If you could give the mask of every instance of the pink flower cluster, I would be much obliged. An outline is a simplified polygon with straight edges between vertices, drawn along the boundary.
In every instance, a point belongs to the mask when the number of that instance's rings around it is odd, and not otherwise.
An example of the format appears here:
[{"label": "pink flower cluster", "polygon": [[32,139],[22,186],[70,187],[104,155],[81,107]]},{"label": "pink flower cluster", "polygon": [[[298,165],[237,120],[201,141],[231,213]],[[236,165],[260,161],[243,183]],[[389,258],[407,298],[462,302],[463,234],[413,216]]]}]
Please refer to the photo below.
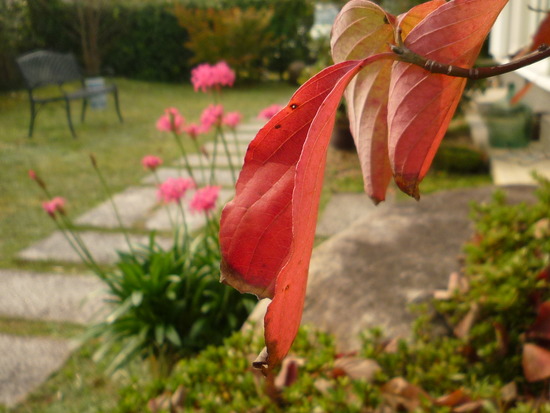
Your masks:
[{"label": "pink flower cluster", "polygon": [[[178,202],[183,198],[188,190],[197,187],[191,178],[169,178],[159,185],[157,195],[159,200],[165,203]],[[194,212],[209,212],[215,208],[221,187],[217,186],[207,186],[196,190],[189,204],[190,209]]]},{"label": "pink flower cluster", "polygon": [[235,129],[241,121],[242,120],[242,116],[240,112],[230,112],[225,115],[223,119],[223,123],[233,129]]},{"label": "pink flower cluster", "polygon": [[42,203],[42,207],[44,210],[50,217],[55,218],[56,214],[56,213],[65,214],[65,207],[66,201],[64,198],[60,197],[55,197],[49,201],[48,201]]},{"label": "pink flower cluster", "polygon": [[156,156],[152,155],[147,155],[142,158],[141,162],[144,168],[149,170],[154,171],[163,163],[162,159]]},{"label": "pink flower cluster", "polygon": [[195,184],[193,180],[189,178],[183,178],[169,178],[161,184],[159,186],[157,194],[158,199],[166,203],[175,202],[179,202],[183,197],[189,188],[190,189],[195,188]]},{"label": "pink flower cluster", "polygon": [[283,109],[283,106],[277,104],[273,104],[273,105],[263,109],[256,118],[261,119],[268,120],[270,119],[281,110]]},{"label": "pink flower cluster", "polygon": [[177,134],[182,134],[185,123],[185,119],[179,112],[176,108],[172,107],[165,110],[165,114],[158,119],[156,126],[159,131],[169,132],[173,132]]},{"label": "pink flower cluster", "polygon": [[202,113],[200,119],[202,127],[208,130],[213,126],[217,126],[221,125],[223,118],[224,110],[223,106],[219,104],[215,105],[212,104],[205,108]]},{"label": "pink flower cluster", "polygon": [[214,209],[218,198],[221,187],[219,186],[207,186],[197,190],[194,195],[190,203],[190,210],[197,212],[208,212]]},{"label": "pink flower cluster", "polygon": [[223,86],[227,86],[232,87],[235,81],[235,74],[225,61],[221,61],[214,65],[210,65],[206,63],[196,66],[191,72],[191,80],[195,91],[199,91],[206,92],[214,88],[219,90]]}]

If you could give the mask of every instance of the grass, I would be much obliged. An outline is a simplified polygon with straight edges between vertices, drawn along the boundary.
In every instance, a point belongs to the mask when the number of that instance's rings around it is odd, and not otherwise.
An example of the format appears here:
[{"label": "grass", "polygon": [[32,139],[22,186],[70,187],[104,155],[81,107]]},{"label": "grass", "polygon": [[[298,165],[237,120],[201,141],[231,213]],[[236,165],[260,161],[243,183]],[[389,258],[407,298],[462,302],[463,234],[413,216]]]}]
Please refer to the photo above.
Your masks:
[{"label": "grass", "polygon": [[[55,104],[46,105],[39,114],[35,124],[35,131],[32,139],[27,138],[29,113],[26,91],[14,92],[0,95],[0,162],[2,169],[0,188],[0,267],[22,267],[15,257],[18,251],[52,232],[56,228],[39,206],[43,198],[38,186],[28,178],[28,169],[35,169],[46,182],[52,194],[65,197],[68,202],[68,212],[73,218],[105,199],[89,161],[89,154],[93,153],[114,191],[118,191],[138,183],[145,174],[140,165],[140,159],[147,154],[158,154],[167,162],[179,156],[170,137],[155,130],[155,123],[166,107],[176,106],[189,121],[197,121],[201,112],[212,100],[212,96],[193,92],[191,85],[155,83],[117,79],[124,123],[119,123],[111,101],[106,111],[88,111],[85,123],[81,124],[79,120],[80,103],[74,102],[72,109],[78,139],[72,139],[67,123],[63,106]],[[227,111],[239,110],[248,119],[256,115],[260,109],[271,104],[285,102],[294,90],[291,85],[275,83],[268,83],[247,87],[236,87],[224,91],[223,103]]]},{"label": "grass", "polygon": [[[210,103],[211,96],[194,93],[189,85],[160,84],[118,79],[124,123],[120,124],[112,107],[100,112],[88,111],[86,123],[75,122],[78,139],[72,139],[66,121],[63,106],[47,105],[38,116],[33,139],[26,138],[29,117],[27,97],[22,91],[0,95],[0,159],[3,175],[0,181],[0,232],[0,267],[24,267],[40,271],[81,272],[84,267],[77,265],[63,266],[52,263],[23,264],[15,257],[19,250],[52,232],[56,228],[40,207],[42,196],[35,183],[28,178],[28,169],[35,169],[45,181],[53,194],[66,197],[69,203],[69,212],[73,218],[102,201],[104,197],[89,161],[89,154],[93,153],[115,192],[138,183],[145,174],[139,163],[142,156],[152,153],[162,156],[166,163],[180,156],[170,138],[156,131],[155,122],[167,106],[176,106],[189,121],[196,121],[202,109]],[[95,344],[89,343],[76,350],[61,370],[55,374],[20,406],[10,411],[0,406],[0,412],[86,412],[111,411],[115,408],[120,386],[127,383],[127,377],[109,378],[102,373],[102,368],[91,360]],[[227,110],[239,110],[249,119],[263,107],[288,100],[294,88],[285,84],[268,83],[249,87],[238,87],[225,91],[223,102]],[[363,188],[362,178],[356,153],[339,151],[330,148],[322,204],[326,204],[333,192],[361,192]],[[7,318],[0,318],[0,333],[70,338],[82,333],[82,327],[64,323],[54,323]],[[421,185],[422,195],[437,190],[490,184],[490,178],[485,175],[452,175],[440,172],[429,174]],[[73,106],[74,117],[78,119],[78,105]]]}]

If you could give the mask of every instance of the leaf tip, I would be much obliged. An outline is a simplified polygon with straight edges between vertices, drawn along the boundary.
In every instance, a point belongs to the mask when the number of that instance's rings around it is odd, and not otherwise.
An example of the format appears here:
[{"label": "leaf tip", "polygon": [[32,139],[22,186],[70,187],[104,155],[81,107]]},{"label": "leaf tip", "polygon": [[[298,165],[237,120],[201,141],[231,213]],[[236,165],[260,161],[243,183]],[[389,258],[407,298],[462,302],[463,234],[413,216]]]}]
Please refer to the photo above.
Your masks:
[{"label": "leaf tip", "polygon": [[395,181],[399,188],[406,194],[412,197],[419,202],[420,196],[419,187],[420,181],[418,180],[418,176],[414,176],[408,177],[401,175],[395,175]]},{"label": "leaf tip", "polygon": [[252,363],[253,367],[256,369],[260,370],[264,376],[267,376],[269,369],[268,359],[269,355],[268,354],[267,347],[264,347],[260,353],[257,357]]}]

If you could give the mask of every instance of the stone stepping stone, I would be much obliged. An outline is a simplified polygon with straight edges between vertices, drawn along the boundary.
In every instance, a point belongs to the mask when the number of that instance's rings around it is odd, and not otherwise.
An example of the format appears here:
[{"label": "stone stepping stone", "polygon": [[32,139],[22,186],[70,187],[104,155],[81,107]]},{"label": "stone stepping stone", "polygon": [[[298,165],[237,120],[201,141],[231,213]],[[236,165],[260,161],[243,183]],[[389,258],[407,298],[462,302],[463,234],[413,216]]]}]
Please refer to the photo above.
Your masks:
[{"label": "stone stepping stone", "polygon": [[[54,261],[78,263],[82,260],[66,240],[62,233],[58,230],[46,238],[21,251],[17,256],[21,259],[29,261]],[[107,233],[91,231],[83,231],[78,233],[94,258],[98,263],[107,264],[115,263],[118,259],[117,251],[128,252],[129,249],[124,236],[122,233]],[[131,244],[136,246],[148,244],[148,236],[130,235]],[[156,237],[156,241],[166,249],[173,243],[171,239],[163,237]]]},{"label": "stone stepping stone", "polygon": [[[215,176],[214,181],[216,185],[228,187],[233,187],[234,185],[231,169],[215,169],[214,176]],[[190,177],[185,169],[173,168],[161,168],[156,171],[158,179],[162,182],[171,177],[174,178],[181,177]],[[208,183],[204,182],[200,169],[193,172],[198,185],[202,186]],[[143,184],[155,184],[156,180],[155,175],[152,174],[145,177],[142,181]],[[209,180],[209,174],[204,174],[207,181]],[[237,178],[239,170],[235,171]]]},{"label": "stone stepping stone", "polygon": [[257,134],[256,133],[268,122],[265,120],[261,121],[256,121],[243,124],[239,125],[236,130],[237,130],[237,132],[238,136],[243,133]]},{"label": "stone stepping stone", "polygon": [[[156,188],[152,187],[130,187],[112,197],[118,209],[123,226],[127,228],[131,227],[148,213],[158,202],[156,195]],[[79,225],[85,225],[112,229],[120,226],[112,206],[111,202],[107,200],[91,210],[85,213],[76,219],[75,223]]]},{"label": "stone stepping stone", "polygon": [[317,236],[328,237],[336,234],[342,231],[359,219],[366,216],[374,211],[384,210],[393,202],[390,197],[385,202],[376,206],[365,193],[337,193],[331,195],[330,201],[326,206],[318,222],[316,233]]},{"label": "stone stepping stone", "polygon": [[0,404],[11,407],[24,400],[30,392],[34,390],[63,365],[76,346],[68,340],[54,339],[39,337],[25,337],[0,334]]},{"label": "stone stepping stone", "polygon": [[15,270],[0,270],[0,316],[29,319],[38,319],[47,321],[66,322],[85,324],[98,320],[101,310],[105,308],[101,292],[104,287],[104,282],[93,276],[50,274]]},{"label": "stone stepping stone", "polygon": [[[187,158],[191,167],[195,169],[203,168],[209,170],[211,163],[211,159],[199,154],[190,154]],[[217,156],[216,163],[216,168],[229,168],[230,166],[228,158],[224,153],[223,156]],[[244,156],[238,155],[232,155],[231,160],[232,164],[235,168],[240,170],[244,161]],[[178,166],[185,166],[185,160],[181,158],[175,162],[174,165]],[[197,173],[200,174],[200,171]]]},{"label": "stone stepping stone", "polygon": [[[181,213],[178,206],[173,204],[168,204],[158,209],[145,223],[145,227],[150,230],[160,230],[167,231],[173,228],[172,222],[170,219],[171,216],[174,224],[181,228],[182,224]],[[184,208],[184,212],[189,231],[193,231],[205,225],[206,221],[204,214],[191,211],[186,205]],[[226,203],[230,199],[234,196],[234,190],[230,189],[221,189],[218,204],[220,207]]]},{"label": "stone stepping stone", "polygon": [[[227,147],[230,154],[235,155],[244,156],[249,145],[244,143],[237,145],[233,142],[229,141]],[[218,160],[227,156],[223,143],[219,142],[217,147],[216,164]],[[214,150],[214,142],[209,142],[204,145],[204,148],[207,152],[211,158],[213,158]]]},{"label": "stone stepping stone", "polygon": [[[313,325],[335,335],[339,351],[357,350],[361,344],[360,333],[371,327],[382,327],[386,336],[408,338],[415,316],[408,311],[409,304],[432,296],[434,289],[446,289],[450,273],[461,270],[459,259],[464,244],[473,234],[473,225],[469,218],[470,203],[489,201],[496,187],[447,191],[425,196],[419,202],[411,201],[396,202],[383,209],[379,208],[315,248],[310,265],[309,279],[302,323]],[[533,187],[506,187],[510,202],[533,201]]]}]

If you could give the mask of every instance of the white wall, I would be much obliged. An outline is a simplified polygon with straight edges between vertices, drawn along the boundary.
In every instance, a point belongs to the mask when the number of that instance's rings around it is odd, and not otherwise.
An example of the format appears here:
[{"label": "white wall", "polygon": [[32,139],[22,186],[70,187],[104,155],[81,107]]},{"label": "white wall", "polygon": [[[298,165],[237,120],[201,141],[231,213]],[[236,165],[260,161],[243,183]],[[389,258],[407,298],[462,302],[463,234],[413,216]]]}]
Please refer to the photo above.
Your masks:
[{"label": "white wall", "polygon": [[[546,15],[546,13],[529,10],[528,6],[541,10],[550,10],[550,0],[509,0],[509,2],[497,20],[490,35],[489,50],[493,57],[500,62],[504,62],[509,61],[509,56],[513,54],[522,48],[530,44],[533,34],[535,33],[540,22]],[[550,58],[546,60],[522,69],[518,70],[518,74],[531,81],[547,91],[550,91]]]}]

